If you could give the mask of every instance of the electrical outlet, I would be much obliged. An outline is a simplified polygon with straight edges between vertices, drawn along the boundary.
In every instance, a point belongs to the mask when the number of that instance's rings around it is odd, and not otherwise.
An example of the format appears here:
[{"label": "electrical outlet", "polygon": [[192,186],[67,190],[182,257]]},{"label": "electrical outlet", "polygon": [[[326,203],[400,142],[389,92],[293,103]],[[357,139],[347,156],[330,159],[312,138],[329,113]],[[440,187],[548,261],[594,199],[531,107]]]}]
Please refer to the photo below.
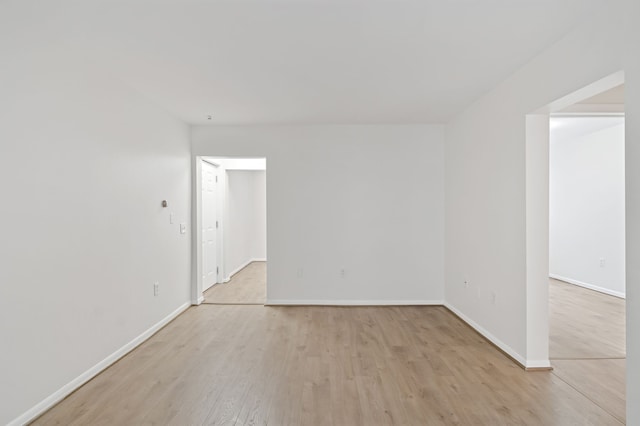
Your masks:
[{"label": "electrical outlet", "polygon": [[185,234],[186,232],[186,225],[185,223],[181,223],[180,226],[180,234]]},{"label": "electrical outlet", "polygon": [[599,260],[599,264],[601,268],[604,268],[606,264],[606,262],[605,258],[600,258]]},{"label": "electrical outlet", "polygon": [[159,294],[159,282],[155,281],[153,286],[154,296],[158,296]]},{"label": "electrical outlet", "polygon": [[496,303],[496,294],[495,292],[491,292],[491,304],[495,305]]},{"label": "electrical outlet", "polygon": [[469,281],[465,279],[464,282],[464,287],[466,290],[469,286]]}]

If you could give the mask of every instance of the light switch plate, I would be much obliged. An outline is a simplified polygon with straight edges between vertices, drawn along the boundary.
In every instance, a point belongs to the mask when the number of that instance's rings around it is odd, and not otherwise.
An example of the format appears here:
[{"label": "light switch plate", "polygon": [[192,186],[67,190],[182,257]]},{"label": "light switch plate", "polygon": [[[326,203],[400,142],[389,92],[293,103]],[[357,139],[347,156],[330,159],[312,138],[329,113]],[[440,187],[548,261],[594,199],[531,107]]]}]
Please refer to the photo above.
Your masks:
[{"label": "light switch plate", "polygon": [[181,234],[185,234],[186,232],[186,225],[185,223],[181,223],[180,226],[180,232]]}]

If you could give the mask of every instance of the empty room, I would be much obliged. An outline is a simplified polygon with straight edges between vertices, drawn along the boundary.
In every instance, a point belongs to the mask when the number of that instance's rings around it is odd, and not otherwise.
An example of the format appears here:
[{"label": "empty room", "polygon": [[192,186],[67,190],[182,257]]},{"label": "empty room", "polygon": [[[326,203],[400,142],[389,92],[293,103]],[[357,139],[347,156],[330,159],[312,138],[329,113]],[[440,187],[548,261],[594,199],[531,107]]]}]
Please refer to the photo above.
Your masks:
[{"label": "empty room", "polygon": [[[640,3],[633,0],[342,1],[112,0],[0,0],[0,161],[3,231],[0,247],[0,425],[151,425],[292,425],[601,425],[640,424],[640,220]],[[554,191],[554,120],[572,105],[586,104],[624,84],[623,158],[612,169],[619,183],[617,212],[597,243],[579,243],[594,232],[571,229],[576,239],[558,238],[551,208],[571,199]],[[558,339],[557,288],[579,282],[624,291],[625,310],[619,315],[614,348],[583,361],[584,371],[563,363],[557,349],[578,341],[570,318],[560,325],[570,332]],[[587,249],[589,275],[564,267]],[[565,179],[589,180],[564,164]],[[618,252],[606,252],[615,230]],[[564,220],[564,231],[579,221]]]}]

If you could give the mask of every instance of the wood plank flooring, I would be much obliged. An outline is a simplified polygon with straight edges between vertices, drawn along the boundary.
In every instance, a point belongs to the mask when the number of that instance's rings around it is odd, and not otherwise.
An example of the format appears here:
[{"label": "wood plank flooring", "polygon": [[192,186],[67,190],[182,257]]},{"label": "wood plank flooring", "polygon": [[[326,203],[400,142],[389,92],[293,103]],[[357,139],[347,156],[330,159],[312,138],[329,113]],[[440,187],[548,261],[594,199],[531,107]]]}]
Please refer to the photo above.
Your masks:
[{"label": "wood plank flooring", "polygon": [[579,360],[553,360],[554,374],[576,389],[622,422],[625,422],[626,412],[625,385],[626,359],[581,359]]},{"label": "wood plank flooring", "polygon": [[209,304],[191,308],[146,342],[35,421],[39,425],[391,425],[620,425],[619,421],[552,372],[525,372],[444,307],[277,307]]},{"label": "wood plank flooring", "polygon": [[550,279],[550,356],[554,374],[623,423],[626,418],[625,395],[626,391],[625,332],[625,300],[586,289],[556,280]]},{"label": "wood plank flooring", "polygon": [[625,358],[626,343],[625,336],[625,300],[556,280],[550,278],[550,338],[550,357],[555,359],[570,358]]},{"label": "wood plank flooring", "polygon": [[210,304],[257,304],[264,305],[266,298],[266,262],[252,262],[233,276],[229,282],[217,284],[206,291],[203,295],[205,299],[203,303]]}]

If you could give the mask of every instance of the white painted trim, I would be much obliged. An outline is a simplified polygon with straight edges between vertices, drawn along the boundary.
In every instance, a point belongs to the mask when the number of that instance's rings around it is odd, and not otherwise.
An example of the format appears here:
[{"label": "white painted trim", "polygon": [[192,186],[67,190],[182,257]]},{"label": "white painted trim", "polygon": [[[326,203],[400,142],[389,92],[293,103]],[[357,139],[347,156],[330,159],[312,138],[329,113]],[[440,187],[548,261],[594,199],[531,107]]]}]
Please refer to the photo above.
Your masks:
[{"label": "white painted trim", "polygon": [[191,226],[192,234],[192,253],[195,254],[192,258],[192,304],[196,305],[200,304],[199,300],[203,297],[202,260],[202,216],[201,212],[202,204],[202,158],[198,156],[194,158],[192,188],[193,186],[192,201],[192,223],[196,226]]},{"label": "white painted trim", "polygon": [[[459,310],[448,303],[444,302],[444,306],[453,312],[461,319],[473,328],[483,336],[511,357],[522,366],[526,367],[530,367],[525,359],[513,349],[470,318],[464,314]],[[550,365],[548,359],[546,362]],[[535,365],[536,368],[541,366]]]},{"label": "white painted trim", "polygon": [[538,369],[551,368],[551,365],[550,360],[528,360],[526,363],[525,368],[530,369]]},{"label": "white painted trim", "polygon": [[202,161],[206,162],[216,167],[220,167],[221,165],[220,163],[215,160],[210,158],[211,157],[201,157]]},{"label": "white painted trim", "polygon": [[250,264],[254,262],[266,262],[266,258],[254,258],[247,261],[230,273],[228,277],[226,277],[224,281],[225,283],[229,281],[232,277]]},{"label": "white painted trim", "polygon": [[182,305],[157,323],[129,342],[103,360],[89,369],[24,413],[6,425],[9,426],[19,426],[29,423],[66,397],[80,387],[127,354],[141,344],[166,325],[191,306],[190,301]]},{"label": "white painted trim", "polygon": [[[223,268],[224,260],[222,256],[223,248],[222,230],[224,227],[222,220],[221,207],[222,198],[220,189],[222,185],[218,186],[218,178],[220,174],[220,167],[212,162],[200,157],[200,161],[198,170],[197,191],[197,202],[196,206],[197,210],[197,242],[198,286],[201,290],[197,292],[199,298],[206,291],[219,282],[219,274],[221,270],[224,274]],[[205,286],[203,275],[204,262],[202,244],[202,229],[204,201],[202,197],[203,188],[202,181],[203,175],[202,164],[207,164],[213,168],[213,175],[215,178],[215,191],[214,198],[216,198],[216,220],[218,224],[216,235],[215,265],[217,272],[214,283],[209,286]]]},{"label": "white painted trim", "polygon": [[565,277],[550,273],[548,277],[565,282],[585,288],[603,293],[609,295],[625,299],[627,294],[620,292],[591,284],[582,282],[577,280]]},{"label": "white painted trim", "polygon": [[526,158],[525,171],[525,233],[526,237],[525,252],[525,310],[524,314],[526,323],[525,334],[525,359],[549,359],[549,288],[548,284],[549,264],[549,156],[550,122],[548,114],[526,114],[525,119],[525,154]]},{"label": "white painted trim", "polygon": [[327,306],[409,306],[413,305],[418,306],[433,306],[431,305],[443,306],[443,300],[358,300],[319,300],[315,299],[307,300],[281,299],[268,299],[265,304],[265,306],[274,305],[279,305],[306,306],[310,305]]},{"label": "white painted trim", "polygon": [[588,85],[545,106],[534,112],[534,114],[541,114],[557,112],[576,104],[584,100],[606,91],[622,84],[625,82],[625,75],[624,71],[619,71]]},{"label": "white painted trim", "polygon": [[205,299],[203,295],[200,295],[198,298],[197,303],[194,305],[200,305]]},{"label": "white painted trim", "polygon": [[225,265],[225,250],[224,246],[226,217],[227,209],[227,185],[227,172],[223,165],[219,165],[217,177],[218,179],[218,185],[216,189],[217,199],[217,212],[219,228],[218,227],[216,247],[217,263],[219,268],[218,273],[216,276],[216,283],[222,283],[224,280],[226,270]]},{"label": "white painted trim", "polygon": [[200,250],[198,246],[201,244],[200,218],[200,214],[197,213],[201,203],[200,199],[201,161],[199,155],[192,157],[192,173],[191,188],[192,192],[191,203],[191,254],[191,301],[192,305],[198,305],[200,296],[201,298],[203,293],[199,290],[201,283],[200,260]]}]

